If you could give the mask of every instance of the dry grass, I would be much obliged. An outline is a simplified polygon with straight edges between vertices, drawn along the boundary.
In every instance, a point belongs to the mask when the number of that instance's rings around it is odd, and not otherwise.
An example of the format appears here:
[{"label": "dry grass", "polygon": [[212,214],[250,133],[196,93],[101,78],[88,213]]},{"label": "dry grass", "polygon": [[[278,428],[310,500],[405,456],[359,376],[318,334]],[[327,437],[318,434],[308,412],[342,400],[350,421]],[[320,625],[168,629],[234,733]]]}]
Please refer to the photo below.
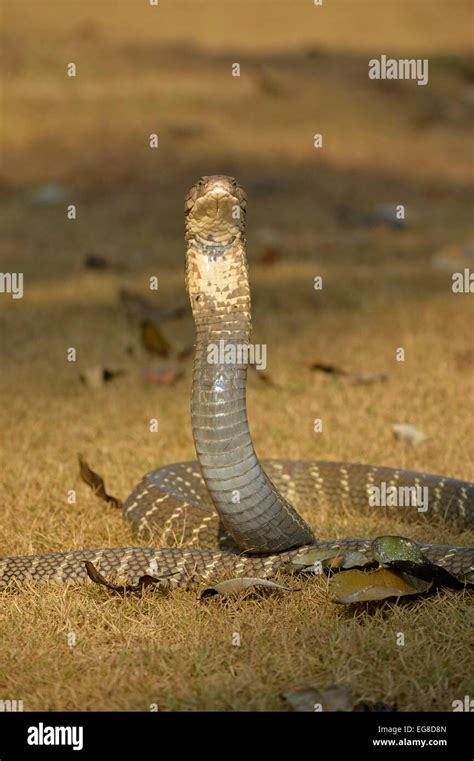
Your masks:
[{"label": "dry grass", "polygon": [[[190,360],[183,380],[174,388],[156,388],[142,381],[140,369],[154,363],[137,348],[132,358],[125,349],[137,340],[116,302],[120,284],[145,291],[148,276],[160,275],[160,303],[184,302],[181,204],[184,192],[200,173],[234,172],[250,192],[249,246],[254,304],[254,340],[268,343],[268,372],[278,385],[274,389],[251,378],[248,405],[257,450],[261,455],[372,462],[442,473],[472,480],[473,367],[458,358],[472,347],[472,297],[451,293],[450,276],[431,269],[431,254],[446,245],[463,246],[470,232],[469,141],[463,104],[468,87],[455,58],[467,46],[468,4],[454,1],[450,14],[414,1],[409,4],[384,3],[379,16],[367,2],[349,25],[343,3],[316,11],[326,20],[310,28],[307,10],[293,2],[296,29],[288,37],[288,3],[259,3],[256,15],[267,31],[259,54],[242,7],[229,27],[228,50],[214,42],[224,34],[220,4],[205,4],[199,26],[188,3],[180,19],[162,2],[163,26],[152,28],[143,11],[131,14],[128,4],[68,4],[67,14],[55,3],[43,3],[39,17],[20,13],[22,3],[6,3],[9,120],[1,190],[4,210],[0,241],[0,271],[25,272],[25,298],[19,302],[0,295],[2,472],[0,478],[2,517],[1,555],[135,543],[119,515],[100,506],[77,479],[75,453],[82,450],[115,494],[125,496],[143,472],[162,464],[194,457],[189,417]],[[404,710],[450,710],[452,701],[474,692],[471,658],[472,600],[451,592],[432,599],[353,611],[328,603],[324,580],[312,580],[298,594],[262,601],[200,604],[192,591],[119,600],[96,588],[32,588],[0,599],[0,699],[24,699],[25,709],[147,710],[153,702],[162,710],[279,710],[279,692],[308,684],[346,683],[361,700],[395,702]],[[322,537],[400,532],[428,540],[474,545],[473,533],[425,521],[411,525],[390,514],[360,516],[349,506],[341,513],[308,516]],[[394,90],[370,88],[366,75],[366,57],[385,51],[428,51],[433,60],[429,89],[400,82]],[[341,208],[364,212],[390,200],[405,203],[413,223],[400,232],[342,224]],[[388,384],[355,387],[307,371],[305,362],[317,358],[353,369],[389,373]],[[63,205],[49,208],[29,204],[32,187],[51,180],[63,182],[78,207],[78,221],[66,222]],[[78,382],[79,371],[98,362],[127,369],[127,374],[101,390],[91,392]],[[414,422],[432,438],[415,450],[392,440],[391,422]],[[282,261],[270,267],[259,264],[262,230],[271,227],[277,236]],[[92,251],[128,268],[123,274],[85,272],[81,262]],[[177,348],[193,339],[191,316],[164,328]],[[80,61],[80,76],[72,83],[63,76],[64,61]],[[310,144],[315,130],[325,133],[325,149],[316,156]],[[150,156],[145,137],[154,130],[160,133],[160,150]],[[269,66],[278,94],[266,92],[262,64]],[[242,61],[241,81],[231,81],[228,72],[231,60]],[[435,122],[420,128],[417,118],[435,109]],[[318,273],[324,276],[324,292],[316,294],[311,284]],[[149,418],[160,418],[160,434],[148,433]],[[77,347],[77,364],[65,361],[68,346]],[[324,434],[312,433],[316,416],[324,419]],[[406,348],[406,363],[394,361],[398,346]],[[67,505],[67,491],[77,489],[77,505]],[[405,632],[406,646],[396,647],[396,632]],[[232,646],[233,632],[241,633],[241,647]],[[76,634],[76,646],[68,647],[67,634]]]}]

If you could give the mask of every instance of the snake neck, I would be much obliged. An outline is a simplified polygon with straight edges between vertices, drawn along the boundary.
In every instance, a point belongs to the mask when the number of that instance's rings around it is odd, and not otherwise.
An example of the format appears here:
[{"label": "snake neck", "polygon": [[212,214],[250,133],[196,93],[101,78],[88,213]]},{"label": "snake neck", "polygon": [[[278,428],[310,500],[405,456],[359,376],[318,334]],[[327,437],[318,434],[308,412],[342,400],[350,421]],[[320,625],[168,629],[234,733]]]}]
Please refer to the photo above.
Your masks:
[{"label": "snake neck", "polygon": [[208,491],[225,527],[242,550],[255,553],[277,552],[314,541],[313,532],[292,507],[279,493],[263,470],[254,449],[248,423],[246,404],[247,361],[243,347],[248,346],[251,330],[250,293],[244,235],[232,235],[228,240],[210,244],[201,237],[188,237],[186,280],[194,315],[197,337],[192,389],[192,427],[197,456]]}]

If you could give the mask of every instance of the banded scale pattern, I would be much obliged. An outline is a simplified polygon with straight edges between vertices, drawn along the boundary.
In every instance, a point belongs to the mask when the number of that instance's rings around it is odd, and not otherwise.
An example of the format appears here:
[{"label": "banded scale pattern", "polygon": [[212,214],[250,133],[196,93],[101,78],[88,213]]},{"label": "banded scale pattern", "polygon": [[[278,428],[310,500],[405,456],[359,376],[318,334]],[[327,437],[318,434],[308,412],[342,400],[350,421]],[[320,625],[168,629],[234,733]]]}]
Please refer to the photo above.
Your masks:
[{"label": "banded scale pattern", "polygon": [[[192,586],[197,583],[210,582],[227,575],[244,576],[273,577],[276,571],[291,562],[304,548],[300,548],[268,556],[252,556],[215,550],[202,550],[189,548],[153,548],[137,546],[131,547],[106,548],[36,555],[4,557],[0,559],[0,590],[13,589],[19,584],[34,581],[80,584],[91,583],[86,570],[85,561],[92,562],[103,575],[120,583],[136,585],[140,577],[147,574],[157,578],[165,577],[157,586],[163,589]],[[428,559],[465,577],[466,581],[474,582],[473,548],[418,544]],[[354,538],[318,542],[314,546],[322,550],[346,552],[359,551],[371,560],[372,539]]]},{"label": "banded scale pattern", "polygon": [[[370,561],[372,540],[356,538],[316,541],[311,527],[299,516],[298,508],[312,515],[317,531],[317,510],[324,504],[333,509],[349,503],[361,510],[368,510],[370,489],[375,486],[427,488],[428,504],[422,520],[430,520],[436,516],[470,526],[474,525],[474,484],[441,476],[358,464],[280,460],[258,461],[250,434],[245,400],[247,365],[240,359],[227,360],[225,353],[210,361],[210,351],[222,346],[235,350],[248,344],[251,330],[249,281],[245,247],[246,195],[234,179],[217,175],[202,178],[185,197],[186,283],[196,326],[197,337],[191,408],[194,439],[198,461],[167,466],[146,475],[125,502],[124,515],[139,535],[159,536],[160,544],[184,544],[188,547],[129,547],[0,558],[0,590],[12,583],[39,580],[80,583],[88,581],[85,562],[91,561],[103,575],[110,575],[124,583],[136,584],[141,575],[164,576],[163,587],[187,585],[225,574],[271,576],[306,546],[335,551],[360,550]],[[419,544],[425,556],[470,581],[474,580],[474,548]],[[403,507],[404,515],[421,519],[416,507]]]},{"label": "banded scale pattern", "polygon": [[[428,501],[426,513],[420,514],[415,506],[393,508],[389,510],[400,510],[408,521],[437,518],[464,526],[474,525],[474,483],[428,474],[360,464],[334,462],[273,459],[262,461],[263,469],[279,493],[299,510],[307,509],[317,515],[318,508],[326,505],[334,509],[347,503],[366,513],[387,508],[369,506],[370,488],[374,486],[418,487],[427,489]],[[147,474],[127,499],[124,506],[124,517],[130,522],[137,533],[158,538],[162,541],[202,547],[237,546],[223,527],[219,516],[206,489],[206,485],[197,462],[184,462],[161,468]]]}]

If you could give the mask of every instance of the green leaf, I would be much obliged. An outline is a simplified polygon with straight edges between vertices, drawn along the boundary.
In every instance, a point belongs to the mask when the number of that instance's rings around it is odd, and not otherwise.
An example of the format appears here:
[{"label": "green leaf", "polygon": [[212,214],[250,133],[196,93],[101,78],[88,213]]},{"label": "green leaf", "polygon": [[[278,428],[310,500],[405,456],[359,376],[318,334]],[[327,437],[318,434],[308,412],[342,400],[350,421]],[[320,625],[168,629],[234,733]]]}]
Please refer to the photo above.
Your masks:
[{"label": "green leaf", "polygon": [[437,587],[445,586],[457,589],[468,583],[469,579],[460,575],[455,575],[442,566],[428,560],[423,554],[419,546],[412,540],[397,536],[386,536],[375,539],[372,546],[374,559],[382,565],[394,571],[420,579],[432,582]]},{"label": "green leaf", "polygon": [[405,560],[417,563],[424,563],[425,559],[418,545],[412,540],[399,536],[392,536],[389,535],[376,538],[372,544],[372,550],[373,558],[382,565],[398,560]]}]

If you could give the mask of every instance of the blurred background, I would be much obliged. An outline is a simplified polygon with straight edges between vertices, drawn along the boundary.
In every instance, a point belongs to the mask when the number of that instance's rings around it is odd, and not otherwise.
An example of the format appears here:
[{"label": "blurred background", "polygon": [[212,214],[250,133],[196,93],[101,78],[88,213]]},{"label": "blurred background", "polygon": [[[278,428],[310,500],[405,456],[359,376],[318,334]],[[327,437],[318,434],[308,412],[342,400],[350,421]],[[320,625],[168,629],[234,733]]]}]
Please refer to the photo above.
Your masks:
[{"label": "blurred background", "polygon": [[[160,1],[158,6],[122,1],[26,3],[5,1],[3,10],[4,124],[1,184],[2,216],[0,246],[1,271],[24,272],[24,299],[15,301],[2,294],[0,318],[4,431],[14,439],[18,418],[24,418],[24,441],[29,453],[37,435],[50,468],[59,442],[73,459],[72,433],[107,457],[115,448],[120,486],[126,490],[145,467],[164,459],[192,456],[188,404],[193,326],[184,291],[183,197],[201,174],[223,173],[236,176],[249,194],[248,238],[254,311],[254,339],[269,344],[268,375],[264,384],[254,376],[253,423],[257,440],[267,454],[385,460],[421,459],[423,467],[463,471],[464,461],[456,442],[426,445],[421,456],[397,451],[388,429],[401,418],[426,425],[434,438],[450,424],[465,423],[463,394],[472,393],[472,298],[451,293],[451,272],[472,263],[472,141],[470,130],[474,105],[474,67],[471,44],[472,7],[469,2],[386,2],[341,0],[315,7],[309,0]],[[381,56],[429,58],[429,84],[368,79],[368,59]],[[307,366],[332,363],[354,373],[387,374],[390,384],[353,389]],[[147,421],[164,411],[160,443],[142,434]],[[312,419],[324,413],[332,420],[325,439],[313,436]],[[406,363],[393,360],[398,346],[406,348]],[[395,205],[404,204],[406,219],[396,219]],[[159,291],[149,291],[149,277],[158,276]],[[11,453],[6,457],[14,480],[18,475]],[[76,363],[65,360],[68,347],[76,349]],[[323,291],[312,288],[316,276],[324,277]],[[314,148],[314,133],[322,133],[323,148]],[[66,216],[69,204],[76,205],[76,220]],[[149,148],[152,133],[158,134],[158,149]],[[66,76],[69,63],[76,65],[76,77]],[[240,77],[232,77],[233,63],[240,64]],[[294,424],[302,434],[295,440],[290,431]],[[141,444],[139,450],[129,445],[129,436]]]},{"label": "blurred background", "polygon": [[[471,47],[472,9],[470,2],[410,2],[343,1],[316,6],[307,0],[160,1],[158,6],[121,1],[28,4],[6,1],[3,10],[4,102],[7,114],[2,140],[0,270],[24,273],[24,299],[2,295],[0,318],[4,441],[14,440],[18,418],[24,418],[25,457],[39,441],[47,467],[70,470],[76,446],[92,445],[118,472],[119,487],[126,490],[143,470],[166,460],[193,456],[188,404],[194,330],[184,290],[183,197],[201,174],[223,173],[236,176],[249,194],[248,241],[254,312],[254,340],[268,344],[268,378],[251,377],[254,434],[265,454],[401,461],[420,458],[422,467],[464,471],[464,461],[455,438],[439,448],[435,437],[449,424],[465,425],[465,398],[473,391],[472,298],[451,292],[451,272],[472,264],[472,118],[474,107],[474,66]],[[368,79],[368,59],[381,56],[429,58],[429,84]],[[392,421],[425,424],[434,440],[416,453],[399,451],[389,432]],[[350,372],[387,375],[390,383],[354,388],[307,368],[321,362]],[[324,414],[331,420],[325,438],[314,436],[312,420]],[[162,437],[143,435],[150,417],[161,417]],[[15,482],[20,465],[9,452],[7,471]],[[395,362],[395,349],[405,347],[406,363]],[[59,445],[68,461],[53,466]],[[406,219],[396,219],[395,205],[404,204]],[[159,278],[158,292],[148,289],[151,276]],[[323,291],[313,290],[316,276],[323,276]],[[158,134],[158,149],[149,148],[150,134]],[[67,362],[67,348],[76,349],[76,362]],[[314,148],[314,134],[323,136],[323,148]],[[76,220],[68,219],[68,205],[76,205]],[[69,63],[76,65],[76,77],[66,76]],[[232,77],[233,63],[240,64],[240,77]]]},{"label": "blurred background", "polygon": [[[411,263],[431,254],[437,245],[454,243],[467,234],[469,208],[465,203],[471,169],[472,145],[469,132],[474,104],[471,4],[463,0],[439,1],[388,2],[339,0],[317,7],[309,0],[176,0],[160,0],[158,7],[121,0],[42,2],[41,7],[19,0],[4,3],[4,96],[8,114],[3,139],[2,195],[6,206],[2,267],[24,265],[29,282],[70,275],[90,250],[130,267],[173,267],[182,259],[182,197],[198,175],[218,172],[236,174],[250,195],[249,239],[251,256],[257,256],[262,228],[272,228],[279,240],[285,260],[342,261],[346,264],[382,264],[380,252],[375,250],[380,232],[357,229],[360,216],[372,214],[375,206],[404,201],[411,220],[407,236],[385,235],[385,258],[392,253]],[[429,86],[410,81],[373,81],[368,78],[368,59],[382,55],[429,58]],[[69,224],[63,212],[67,202],[79,205],[77,222]],[[149,149],[149,133],[159,134],[159,149]],[[323,149],[313,148],[313,134],[323,134]],[[76,63],[77,77],[65,76],[68,62]],[[241,77],[231,77],[231,63],[240,63]],[[25,238],[37,248],[25,252]]]},{"label": "blurred background", "polygon": [[[189,409],[194,328],[184,288],[183,198],[201,174],[225,173],[236,176],[248,193],[248,248],[253,304],[254,341],[268,344],[266,374],[249,374],[249,414],[259,455],[371,462],[472,478],[473,318],[472,295],[451,292],[451,273],[473,265],[472,200],[472,119],[474,107],[473,12],[470,0],[325,0],[321,7],[308,0],[163,0],[156,6],[130,0],[3,1],[2,10],[3,101],[6,115],[2,134],[0,272],[24,272],[24,299],[0,294],[0,390],[2,555],[136,543],[118,515],[99,505],[77,476],[76,453],[81,450],[115,496],[125,497],[144,472],[162,464],[194,458]],[[170,640],[167,661],[133,657],[133,647],[148,648],[150,627],[119,630],[128,643],[124,659],[109,641],[112,627],[80,598],[44,622],[44,598],[31,598],[31,615],[24,609],[21,628],[12,602],[9,646],[3,650],[14,696],[28,696],[28,708],[142,708],[144,683],[153,691],[165,665],[175,682],[164,707],[276,707],[281,684],[311,671],[302,642],[314,653],[327,634],[327,653],[332,654],[334,615],[331,607],[326,623],[302,620],[301,643],[278,639],[294,629],[283,626],[235,674],[226,693],[227,665],[202,673],[198,624],[172,608],[169,618],[179,627]],[[458,696],[469,693],[466,664],[451,644],[463,636],[437,642],[438,663],[412,649],[403,663],[387,663],[385,627],[374,621],[370,659],[358,634],[339,641],[340,673],[349,680],[364,675],[367,696],[398,700],[405,710],[444,707],[450,683]],[[319,537],[406,532],[401,516],[359,516],[349,510],[318,515]],[[368,60],[380,56],[429,58],[429,84],[368,79]],[[57,658],[57,635],[67,618],[81,626],[82,616],[92,615],[84,652],[66,674]],[[473,537],[421,518],[411,537],[471,545]],[[427,437],[416,447],[393,438],[393,423],[412,423]],[[278,679],[268,698],[268,672],[258,672],[268,653],[293,652],[273,666]],[[429,632],[443,632],[453,613],[448,603],[424,622]],[[187,631],[185,661],[172,649]],[[227,664],[228,650],[218,645],[212,656]],[[396,219],[394,206],[404,204],[406,219]],[[323,418],[323,434],[314,433],[314,418]],[[159,433],[150,433],[149,419],[159,419]],[[323,135],[323,148],[313,147],[315,132]],[[149,277],[158,277],[159,291],[149,290]],[[66,218],[68,205],[76,205],[76,220]],[[56,593],[48,591],[49,610],[55,610]],[[68,63],[76,64],[77,77],[67,77]],[[323,290],[314,291],[314,277],[323,277]],[[78,492],[75,505],[66,501],[70,489]],[[398,347],[405,349],[405,362],[395,361]],[[233,63],[240,64],[240,78],[230,75]],[[159,147],[149,148],[152,133],[158,135]]]}]

